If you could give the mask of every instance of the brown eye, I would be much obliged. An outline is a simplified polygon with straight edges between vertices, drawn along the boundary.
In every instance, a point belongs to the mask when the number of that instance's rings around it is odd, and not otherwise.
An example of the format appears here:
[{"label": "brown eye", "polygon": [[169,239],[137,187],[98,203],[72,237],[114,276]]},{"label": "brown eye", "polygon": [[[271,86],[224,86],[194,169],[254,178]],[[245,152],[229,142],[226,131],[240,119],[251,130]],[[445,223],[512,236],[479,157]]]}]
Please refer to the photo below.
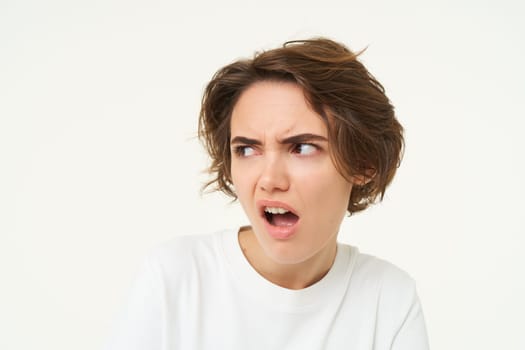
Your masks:
[{"label": "brown eye", "polygon": [[234,150],[235,154],[241,157],[247,157],[251,156],[255,154],[255,151],[253,147],[249,146],[236,146]]},{"label": "brown eye", "polygon": [[318,147],[312,144],[305,143],[301,143],[294,146],[293,152],[302,155],[307,155],[314,154],[318,149]]}]

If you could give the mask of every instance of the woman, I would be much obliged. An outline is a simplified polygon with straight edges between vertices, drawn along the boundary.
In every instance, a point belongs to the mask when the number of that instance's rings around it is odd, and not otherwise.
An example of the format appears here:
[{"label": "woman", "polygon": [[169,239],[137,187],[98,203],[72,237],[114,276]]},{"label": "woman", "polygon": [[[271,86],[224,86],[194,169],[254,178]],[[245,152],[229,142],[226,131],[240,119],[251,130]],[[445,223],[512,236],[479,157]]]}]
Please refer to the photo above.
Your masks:
[{"label": "woman", "polygon": [[356,55],[340,44],[326,38],[286,43],[283,47],[258,54],[252,59],[235,62],[219,70],[205,89],[199,123],[199,133],[212,159],[210,185],[239,200],[251,225],[208,235],[180,237],[156,249],[147,260],[140,274],[126,313],[109,349],[390,349],[407,350],[428,348],[423,315],[412,279],[399,269],[382,260],[360,253],[357,248],[336,242],[338,231],[346,212],[351,214],[365,209],[377,199],[381,199],[399,164],[403,143],[402,130],[383,88],[357,59]]}]

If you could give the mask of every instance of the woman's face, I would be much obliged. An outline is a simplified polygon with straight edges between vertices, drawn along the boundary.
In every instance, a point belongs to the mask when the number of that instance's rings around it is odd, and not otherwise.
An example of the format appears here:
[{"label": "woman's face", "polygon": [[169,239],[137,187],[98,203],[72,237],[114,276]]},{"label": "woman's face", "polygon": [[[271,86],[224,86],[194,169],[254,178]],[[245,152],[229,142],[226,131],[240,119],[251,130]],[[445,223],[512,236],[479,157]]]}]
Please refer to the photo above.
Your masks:
[{"label": "woman's face", "polygon": [[232,181],[239,200],[250,221],[257,240],[266,255],[276,262],[286,264],[300,263],[335,248],[337,234],[348,205],[352,184],[343,178],[336,169],[330,156],[327,129],[320,116],[313,111],[306,102],[302,88],[293,83],[281,82],[258,82],[243,92],[233,109],[231,121],[231,167]]}]

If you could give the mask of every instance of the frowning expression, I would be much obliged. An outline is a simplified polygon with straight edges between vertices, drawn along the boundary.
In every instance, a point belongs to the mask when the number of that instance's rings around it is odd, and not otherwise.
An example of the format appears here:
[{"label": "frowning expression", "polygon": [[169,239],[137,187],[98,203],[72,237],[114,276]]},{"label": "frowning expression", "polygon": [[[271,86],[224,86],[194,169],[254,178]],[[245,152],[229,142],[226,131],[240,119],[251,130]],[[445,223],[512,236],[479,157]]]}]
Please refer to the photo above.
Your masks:
[{"label": "frowning expression", "polygon": [[279,263],[298,263],[308,260],[324,251],[335,247],[338,230],[347,208],[352,186],[336,169],[330,156],[327,127],[319,115],[312,110],[305,99],[302,88],[295,83],[266,81],[253,84],[242,93],[233,110],[231,120],[231,169],[232,181],[239,200],[250,221],[258,243],[268,257]]}]

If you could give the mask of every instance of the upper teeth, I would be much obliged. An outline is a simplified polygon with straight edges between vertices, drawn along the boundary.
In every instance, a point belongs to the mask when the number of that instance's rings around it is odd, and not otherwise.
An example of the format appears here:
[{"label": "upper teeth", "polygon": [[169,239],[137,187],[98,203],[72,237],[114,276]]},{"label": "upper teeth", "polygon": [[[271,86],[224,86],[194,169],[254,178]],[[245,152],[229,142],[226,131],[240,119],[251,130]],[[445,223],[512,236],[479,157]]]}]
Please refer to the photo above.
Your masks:
[{"label": "upper teeth", "polygon": [[284,214],[288,212],[290,212],[289,211],[283,208],[277,207],[265,207],[265,212],[273,214]]}]

